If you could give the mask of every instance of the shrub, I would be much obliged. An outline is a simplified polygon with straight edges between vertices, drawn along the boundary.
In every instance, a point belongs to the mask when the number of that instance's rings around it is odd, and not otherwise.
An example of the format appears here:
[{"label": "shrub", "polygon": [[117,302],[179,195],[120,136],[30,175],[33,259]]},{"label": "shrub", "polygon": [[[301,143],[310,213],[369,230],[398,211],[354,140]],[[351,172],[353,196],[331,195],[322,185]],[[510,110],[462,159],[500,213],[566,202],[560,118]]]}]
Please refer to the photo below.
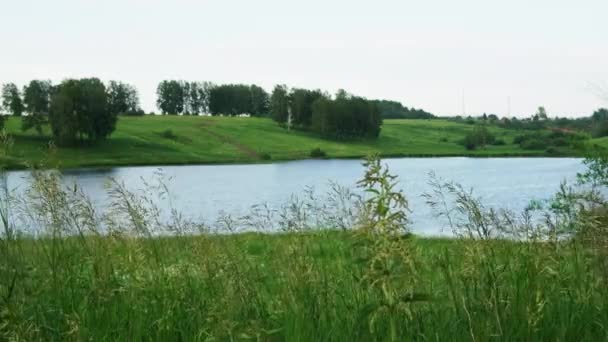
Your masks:
[{"label": "shrub", "polygon": [[462,143],[468,151],[469,150],[475,150],[477,147],[477,142],[473,135],[470,134],[466,136],[465,137]]},{"label": "shrub", "polygon": [[567,138],[565,137],[561,137],[553,139],[552,138],[551,145],[558,146],[568,146],[569,144],[569,142]]},{"label": "shrub", "polygon": [[446,137],[442,137],[438,140],[441,142],[448,142],[448,138]]},{"label": "shrub", "polygon": [[466,135],[463,141],[463,144],[467,150],[473,150],[479,147],[484,147],[489,144],[493,144],[496,138],[487,130],[486,126],[478,126],[471,132]]},{"label": "shrub", "polygon": [[530,136],[528,135],[517,135],[519,136],[515,136],[513,140],[513,144],[520,144],[526,140],[529,139]]},{"label": "shrub", "polygon": [[326,152],[321,149],[318,147],[310,151],[310,157],[315,158],[325,158],[326,156]]},{"label": "shrub", "polygon": [[271,160],[272,158],[270,154],[266,152],[260,152],[259,151],[258,156],[261,160]]},{"label": "shrub", "polygon": [[177,139],[177,135],[170,129],[167,129],[160,133],[161,137],[168,139],[174,140]]},{"label": "shrub", "polygon": [[520,145],[521,148],[525,150],[542,150],[547,148],[547,142],[541,138],[531,138],[523,141]]},{"label": "shrub", "polygon": [[548,154],[552,154],[553,155],[558,154],[558,150],[554,147],[551,147],[551,146],[547,148],[545,152]]},{"label": "shrub", "polygon": [[491,145],[500,146],[506,145],[506,142],[504,141],[505,140],[500,138],[495,140],[491,143],[493,144]]}]

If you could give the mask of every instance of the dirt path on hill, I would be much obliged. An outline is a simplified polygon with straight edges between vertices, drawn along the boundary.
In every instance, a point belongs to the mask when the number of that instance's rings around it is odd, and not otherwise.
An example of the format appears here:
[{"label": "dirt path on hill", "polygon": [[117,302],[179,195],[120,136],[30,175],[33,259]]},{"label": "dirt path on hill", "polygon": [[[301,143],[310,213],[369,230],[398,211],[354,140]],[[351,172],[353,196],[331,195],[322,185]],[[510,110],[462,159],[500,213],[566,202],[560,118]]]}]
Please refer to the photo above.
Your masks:
[{"label": "dirt path on hill", "polygon": [[230,137],[220,134],[209,129],[209,127],[216,124],[213,122],[206,122],[199,126],[204,132],[216,138],[224,143],[230,144],[236,148],[242,153],[252,158],[257,159],[261,159],[257,151],[245,145],[240,143],[234,139]]}]

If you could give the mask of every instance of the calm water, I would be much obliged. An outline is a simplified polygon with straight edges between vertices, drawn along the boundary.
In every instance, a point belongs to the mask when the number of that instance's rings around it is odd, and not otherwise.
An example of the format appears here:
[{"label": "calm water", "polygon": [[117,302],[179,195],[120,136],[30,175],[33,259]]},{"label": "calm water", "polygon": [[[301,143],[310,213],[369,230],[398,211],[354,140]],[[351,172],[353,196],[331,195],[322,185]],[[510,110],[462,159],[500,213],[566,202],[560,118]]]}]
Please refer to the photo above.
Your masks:
[{"label": "calm water", "polygon": [[[353,188],[364,172],[359,160],[308,160],[257,165],[164,166],[160,167],[125,167],[106,169],[66,170],[67,182],[76,181],[101,209],[108,201],[104,188],[108,177],[113,177],[126,183],[129,188],[143,188],[143,180],[153,180],[161,171],[170,190],[172,203],[189,219],[210,221],[215,219],[220,211],[235,215],[245,214],[252,205],[266,202],[273,206],[286,202],[292,194],[301,194],[308,185],[320,193],[326,192],[330,180]],[[441,234],[443,223],[434,217],[421,195],[428,190],[428,172],[433,171],[440,177],[458,182],[473,189],[490,206],[521,210],[532,200],[548,199],[558,188],[561,181],[575,179],[576,174],[584,169],[581,159],[574,158],[402,158],[385,160],[392,172],[400,177],[400,186],[408,197],[413,212],[411,216],[413,230],[419,234],[432,235]],[[27,185],[28,173],[23,171],[9,172],[8,181],[10,188],[24,189]]]}]

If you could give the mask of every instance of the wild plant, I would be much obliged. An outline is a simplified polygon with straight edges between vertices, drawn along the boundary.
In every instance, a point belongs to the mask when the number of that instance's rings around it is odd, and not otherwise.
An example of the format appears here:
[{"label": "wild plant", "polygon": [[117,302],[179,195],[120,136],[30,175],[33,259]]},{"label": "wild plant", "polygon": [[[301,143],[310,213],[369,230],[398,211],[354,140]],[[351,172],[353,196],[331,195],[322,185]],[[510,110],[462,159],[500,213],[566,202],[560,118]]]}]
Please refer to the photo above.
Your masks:
[{"label": "wild plant", "polygon": [[398,184],[397,176],[391,174],[387,166],[383,166],[378,156],[370,156],[363,164],[365,171],[364,177],[357,183],[367,195],[364,204],[365,219],[359,229],[361,240],[358,247],[362,253],[360,257],[365,265],[361,280],[369,289],[377,301],[373,299],[369,306],[365,310],[369,325],[372,332],[384,328],[376,324],[383,321],[387,322],[390,339],[394,341],[398,340],[399,332],[405,319],[412,317],[411,303],[418,300],[424,300],[425,296],[416,293],[417,278],[416,259],[417,252],[410,233],[408,216],[409,212],[408,202],[402,191],[397,189]]}]

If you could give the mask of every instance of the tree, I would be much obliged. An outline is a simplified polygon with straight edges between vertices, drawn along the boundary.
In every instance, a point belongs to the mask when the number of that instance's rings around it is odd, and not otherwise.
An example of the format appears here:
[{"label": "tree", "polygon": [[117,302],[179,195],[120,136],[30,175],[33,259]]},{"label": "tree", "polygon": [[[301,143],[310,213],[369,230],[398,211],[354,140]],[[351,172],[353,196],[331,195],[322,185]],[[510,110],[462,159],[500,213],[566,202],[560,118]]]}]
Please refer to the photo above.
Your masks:
[{"label": "tree", "polygon": [[5,109],[12,115],[17,116],[21,116],[24,110],[24,107],[20,92],[17,86],[13,83],[9,83],[2,86],[2,104]]},{"label": "tree", "polygon": [[268,115],[269,107],[269,96],[267,92],[262,88],[256,85],[250,85],[251,111],[250,115],[259,117],[264,116]]},{"label": "tree", "polygon": [[324,96],[317,99],[313,105],[312,124],[312,130],[318,133],[325,137],[337,139],[345,139],[366,137],[369,138],[377,138],[380,132],[382,121],[378,107],[373,101],[369,101],[361,97],[352,96],[344,91],[340,91],[334,100]]},{"label": "tree", "polygon": [[188,99],[186,102],[188,103],[186,111],[194,115],[200,115],[203,111],[203,104],[202,97],[203,93],[200,90],[201,84],[197,82],[190,82],[188,86],[188,92],[186,95]]},{"label": "tree", "polygon": [[381,113],[381,117],[387,119],[391,118],[414,119],[431,119],[435,117],[434,115],[421,109],[410,108],[403,106],[400,102],[387,100],[374,100],[373,102],[377,105]]},{"label": "tree", "polygon": [[288,119],[289,103],[288,93],[288,89],[286,85],[276,85],[274,89],[270,98],[270,110],[272,118],[276,121],[281,124],[286,123]]},{"label": "tree", "polygon": [[125,114],[130,115],[138,114],[142,112],[139,106],[139,97],[136,88],[128,84],[116,81],[110,81],[106,90],[107,94],[109,110],[113,115]]},{"label": "tree", "polygon": [[163,114],[177,115],[183,112],[184,108],[184,90],[182,86],[182,82],[174,80],[165,80],[160,83],[157,88],[157,107],[161,110]]},{"label": "tree", "polygon": [[604,108],[600,108],[593,113],[591,117],[594,122],[598,122],[607,121],[608,119],[608,109]]},{"label": "tree", "polygon": [[28,114],[22,118],[22,130],[26,131],[34,127],[39,134],[42,134],[42,129],[43,125],[48,124],[48,118],[49,114],[52,89],[52,83],[47,80],[32,80],[29,84],[24,87],[23,94],[23,101],[25,105],[25,112]]},{"label": "tree", "polygon": [[475,127],[471,132],[466,135],[463,141],[465,148],[469,150],[473,150],[479,147],[485,148],[486,145],[494,143],[495,139],[495,136],[491,134],[487,128],[485,123]]},{"label": "tree", "polygon": [[246,113],[251,114],[253,113],[252,106],[250,86],[241,84],[227,84],[211,88],[209,94],[209,110],[212,115],[230,115],[232,116]]},{"label": "tree", "polygon": [[187,87],[188,92],[183,95],[188,99],[184,99],[184,104],[186,108],[186,112],[195,115],[209,113],[209,104],[210,90],[214,87],[212,83],[208,82],[190,82]]},{"label": "tree", "polygon": [[185,115],[189,115],[191,114],[193,110],[192,105],[191,83],[189,82],[183,81],[179,81],[180,85],[182,89],[183,99],[183,114]]},{"label": "tree", "polygon": [[292,89],[292,90],[289,96],[289,103],[291,111],[293,123],[294,125],[302,127],[310,127],[312,123],[312,119],[313,105],[316,100],[325,95],[319,90],[293,89]]},{"label": "tree", "polygon": [[108,96],[104,85],[98,78],[76,79],[65,80],[58,86],[51,99],[49,119],[54,138],[59,145],[70,145],[78,142],[82,142],[86,139],[93,141],[104,139],[116,129],[117,115],[109,110]]},{"label": "tree", "polygon": [[542,106],[540,107],[539,107],[535,116],[536,118],[536,116],[541,120],[547,120],[548,118],[545,108]]}]

